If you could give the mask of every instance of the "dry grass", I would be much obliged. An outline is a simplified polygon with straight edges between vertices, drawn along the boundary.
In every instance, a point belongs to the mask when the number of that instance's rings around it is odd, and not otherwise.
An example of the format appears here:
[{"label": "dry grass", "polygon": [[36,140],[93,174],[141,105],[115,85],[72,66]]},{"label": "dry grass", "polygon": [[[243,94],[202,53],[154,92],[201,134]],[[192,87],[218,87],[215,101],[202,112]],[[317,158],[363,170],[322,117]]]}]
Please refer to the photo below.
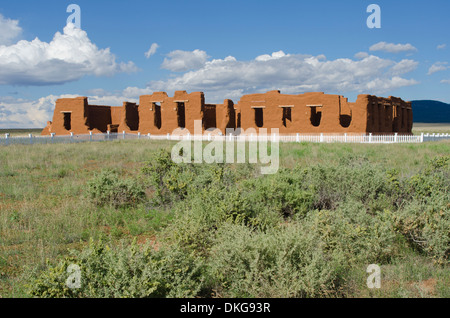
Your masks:
[{"label": "dry grass", "polygon": [[414,123],[413,126],[413,132],[414,134],[427,133],[450,133],[450,123]]}]

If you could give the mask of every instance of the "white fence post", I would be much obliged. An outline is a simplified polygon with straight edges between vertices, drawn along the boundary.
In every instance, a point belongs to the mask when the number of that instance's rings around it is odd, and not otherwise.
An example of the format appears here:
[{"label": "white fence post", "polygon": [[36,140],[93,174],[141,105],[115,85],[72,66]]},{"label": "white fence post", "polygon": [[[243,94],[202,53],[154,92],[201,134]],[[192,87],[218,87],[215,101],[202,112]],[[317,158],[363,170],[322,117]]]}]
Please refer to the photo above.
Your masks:
[{"label": "white fence post", "polygon": [[422,131],[420,138],[420,142],[423,143],[424,139],[424,134]]},{"label": "white fence post", "polygon": [[9,133],[5,133],[5,144],[8,145],[9,145],[9,138],[10,134]]},{"label": "white fence post", "polygon": [[91,143],[92,139],[92,131],[89,131],[89,140]]},{"label": "white fence post", "polygon": [[53,144],[55,133],[51,133],[51,141]]},{"label": "white fence post", "polygon": [[397,131],[394,135],[394,143],[397,143],[398,132],[397,134]]},{"label": "white fence post", "polygon": [[138,132],[138,139],[140,139],[141,134],[142,133]]},{"label": "white fence post", "polygon": [[320,135],[320,141],[321,143],[324,142],[324,135],[322,132]]},{"label": "white fence post", "polygon": [[33,137],[31,133],[29,134],[30,144],[33,144]]},{"label": "white fence post", "polygon": [[373,142],[372,141],[372,133],[369,133],[369,143]]},{"label": "white fence post", "polygon": [[171,134],[167,133],[167,140],[170,140],[170,135]]},{"label": "white fence post", "polygon": [[149,133],[147,135],[149,140],[150,138],[151,140],[151,134]]},{"label": "white fence post", "polygon": [[111,131],[107,130],[107,139],[109,142],[110,138],[110,132]]},{"label": "white fence post", "polygon": [[296,135],[296,142],[300,142],[300,135],[298,132]]},{"label": "white fence post", "polygon": [[347,143],[347,133],[345,133],[344,136],[344,143]]}]

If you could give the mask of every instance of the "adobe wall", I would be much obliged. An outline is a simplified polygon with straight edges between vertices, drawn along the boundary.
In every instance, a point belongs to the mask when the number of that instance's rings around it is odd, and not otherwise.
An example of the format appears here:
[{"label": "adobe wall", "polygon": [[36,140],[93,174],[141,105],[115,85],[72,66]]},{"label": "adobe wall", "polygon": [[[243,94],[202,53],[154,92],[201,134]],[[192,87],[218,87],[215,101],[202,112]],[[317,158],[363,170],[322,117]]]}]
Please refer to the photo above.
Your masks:
[{"label": "adobe wall", "polygon": [[236,119],[233,101],[227,99],[221,104],[206,104],[204,108],[203,117],[203,130],[216,128],[219,129],[222,134],[225,134],[227,128],[236,128]]},{"label": "adobe wall", "polygon": [[[367,113],[365,105],[365,95],[361,95],[355,103],[349,103],[347,99],[338,95],[328,95],[321,92],[309,93],[297,95],[290,95],[282,94],[278,91],[272,91],[262,94],[253,94],[243,96],[237,105],[237,110],[241,118],[241,127],[245,130],[252,128],[258,129],[263,128],[270,130],[272,128],[279,128],[279,134],[308,133],[326,133],[365,132],[367,128]],[[262,120],[257,118],[262,112]]]},{"label": "adobe wall", "polygon": [[367,119],[368,131],[376,133],[388,132],[411,133],[413,121],[413,116],[411,102],[406,102],[399,98],[393,97],[385,98],[373,96],[369,96],[368,106],[368,117]]},{"label": "adobe wall", "polygon": [[[163,92],[156,92],[151,95],[144,95],[140,96],[139,107],[139,119],[140,117],[139,130],[141,133],[162,134],[172,133],[177,128],[179,128],[179,121],[182,120],[185,126],[192,134],[194,130],[194,120],[203,118],[203,112],[202,105],[204,105],[204,95],[201,91],[188,94],[186,91],[176,91],[173,97],[168,97],[167,93]],[[181,110],[181,105],[184,105],[184,121]]]},{"label": "adobe wall", "polygon": [[109,131],[114,132],[139,132],[144,135],[148,133],[159,135],[171,134],[177,128],[185,128],[194,135],[194,120],[203,120],[202,132],[213,128],[225,135],[227,128],[259,129],[264,127],[269,134],[272,128],[278,128],[280,134],[308,133],[411,133],[413,118],[411,103],[395,97],[384,98],[366,94],[358,96],[354,103],[339,95],[333,95],[316,92],[295,95],[281,94],[279,90],[265,93],[244,95],[237,104],[227,98],[222,104],[205,104],[204,93],[194,92],[189,94],[185,91],[176,91],[173,97],[169,97],[166,92],[156,92],[150,95],[141,95],[139,104],[124,102],[122,107],[88,105],[87,97],[57,99],[52,121],[42,130],[42,135],[53,133],[60,135],[75,134],[97,133]]},{"label": "adobe wall", "polygon": [[[55,104],[55,108],[52,121],[48,123],[46,127],[41,134],[45,135],[46,134],[54,133],[58,135],[66,135],[70,133],[70,131],[75,131],[81,134],[89,132],[88,113],[88,108],[87,97],[78,97],[74,98],[68,98],[58,99]],[[69,130],[65,129],[64,124],[64,113],[71,113],[71,129]]]},{"label": "adobe wall", "polygon": [[124,132],[122,131],[131,132],[137,132],[139,129],[139,125],[140,119],[138,105],[135,103],[124,102],[120,113],[120,117],[116,115],[112,124],[119,123],[117,130],[117,132]]}]

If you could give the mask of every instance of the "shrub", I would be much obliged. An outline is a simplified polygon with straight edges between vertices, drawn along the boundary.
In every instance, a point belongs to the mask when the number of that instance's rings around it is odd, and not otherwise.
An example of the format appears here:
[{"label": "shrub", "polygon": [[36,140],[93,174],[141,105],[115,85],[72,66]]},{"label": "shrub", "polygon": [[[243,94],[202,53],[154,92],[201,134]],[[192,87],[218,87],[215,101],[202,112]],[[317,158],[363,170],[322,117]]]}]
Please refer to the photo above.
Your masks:
[{"label": "shrub", "polygon": [[145,191],[143,186],[134,178],[121,178],[118,173],[112,170],[106,169],[95,175],[87,184],[87,195],[94,203],[100,206],[105,205],[110,205],[115,207],[134,206],[145,198]]},{"label": "shrub", "polygon": [[425,169],[419,173],[404,181],[402,185],[404,200],[401,202],[400,207],[394,217],[396,229],[405,236],[412,246],[424,252],[431,257],[437,262],[443,264],[447,263],[450,251],[450,164],[450,156],[445,156],[441,157],[437,157],[429,161]]},{"label": "shrub", "polygon": [[420,201],[415,199],[408,203],[395,214],[394,218],[396,229],[405,236],[412,246],[424,252],[438,263],[447,265],[450,251],[450,202],[448,194],[433,195],[427,202]]},{"label": "shrub", "polygon": [[[91,241],[88,247],[78,253],[72,251],[72,255],[64,259],[54,266],[50,266],[34,278],[29,286],[31,295],[38,297],[82,297],[95,298],[124,297],[128,298],[159,297],[193,297],[199,294],[203,286],[202,272],[203,268],[199,260],[177,248],[168,247],[155,250],[151,245],[141,246],[134,244],[111,248],[103,243]],[[66,281],[69,276],[66,268],[71,264],[79,265],[81,272],[81,287],[77,289],[66,287]]]},{"label": "shrub", "polygon": [[219,234],[211,251],[209,261],[209,275],[214,279],[215,289],[220,297],[311,297],[335,295],[345,271],[345,260],[341,253],[327,253],[321,240],[315,233],[306,233],[299,224],[289,224],[281,229],[272,229],[266,232],[254,231],[242,225],[227,224],[220,229]]},{"label": "shrub", "polygon": [[195,167],[191,164],[177,164],[172,161],[171,157],[171,153],[165,150],[160,150],[148,160],[144,167],[142,168],[142,172],[146,178],[148,187],[149,185],[154,191],[153,201],[154,200],[156,204],[163,204],[172,202],[178,200],[182,200],[187,195],[188,187],[193,180],[195,175]]}]

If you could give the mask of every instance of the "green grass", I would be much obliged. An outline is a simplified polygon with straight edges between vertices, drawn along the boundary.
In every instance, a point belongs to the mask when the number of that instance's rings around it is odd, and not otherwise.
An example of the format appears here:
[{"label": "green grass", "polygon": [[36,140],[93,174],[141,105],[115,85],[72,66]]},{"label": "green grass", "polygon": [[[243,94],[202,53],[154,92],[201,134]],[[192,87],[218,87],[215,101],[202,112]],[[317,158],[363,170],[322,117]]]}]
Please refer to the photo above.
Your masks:
[{"label": "green grass", "polygon": [[[163,149],[170,151],[174,142],[162,141],[125,141],[48,145],[15,145],[0,148],[0,297],[31,297],[25,286],[29,284],[32,273],[46,268],[48,260],[53,263],[68,253],[68,249],[81,249],[87,245],[90,238],[107,241],[114,245],[123,240],[130,241],[134,239],[141,243],[145,241],[156,242],[167,240],[166,227],[173,223],[177,212],[171,205],[151,205],[140,203],[133,207],[117,208],[97,205],[86,196],[87,182],[93,178],[94,174],[106,168],[114,169],[123,178],[143,178],[141,170],[147,160],[153,157],[156,151]],[[306,168],[319,164],[342,165],[342,157],[366,158],[370,163],[398,171],[401,178],[408,178],[423,170],[432,158],[450,154],[450,142],[443,141],[435,143],[384,145],[288,143],[280,146],[281,167],[292,169],[299,167]],[[356,268],[348,282],[345,293],[345,297],[449,297],[450,275],[448,266],[438,266],[428,257],[412,249],[404,243],[398,243],[404,250],[382,269],[384,287],[380,290],[368,290],[365,286],[365,268]]]},{"label": "green grass", "polygon": [[34,135],[40,135],[42,131],[42,128],[35,128],[31,129],[0,129],[0,137],[4,137],[6,133],[9,133],[11,137],[17,137],[28,136],[30,133]]}]

